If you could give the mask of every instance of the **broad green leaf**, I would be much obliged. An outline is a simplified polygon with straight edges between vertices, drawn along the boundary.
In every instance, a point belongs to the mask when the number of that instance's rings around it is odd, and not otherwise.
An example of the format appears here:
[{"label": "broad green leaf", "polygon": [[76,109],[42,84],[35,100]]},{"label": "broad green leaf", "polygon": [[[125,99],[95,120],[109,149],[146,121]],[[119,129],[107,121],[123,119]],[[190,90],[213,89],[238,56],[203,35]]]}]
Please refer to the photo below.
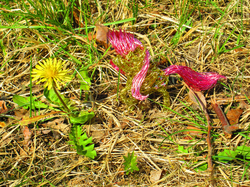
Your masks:
[{"label": "broad green leaf", "polygon": [[239,159],[243,159],[240,157],[244,157],[242,158],[249,160],[250,158],[250,147],[244,146],[239,146],[234,150],[224,150],[217,155],[218,156],[213,156],[213,158],[217,158],[218,160],[219,161],[224,162],[228,162],[238,158]]},{"label": "broad green leaf", "polygon": [[235,159],[238,153],[237,151],[229,150],[227,150],[227,149],[223,151],[218,154],[218,156],[216,156],[218,159],[218,161],[222,162],[226,162],[225,163],[229,161],[231,161]]},{"label": "broad green leaf", "polygon": [[[53,89],[49,90],[46,88],[44,90],[44,95],[49,102],[59,106],[63,106],[58,97]],[[69,102],[69,99],[65,98],[64,96],[60,94],[61,97],[64,102],[67,103]]]},{"label": "broad green leaf", "polygon": [[79,71],[79,75],[78,73],[77,75],[80,81],[80,89],[86,91],[88,91],[90,89],[91,81],[89,76],[88,75],[88,71],[86,70],[83,70]]},{"label": "broad green leaf", "polygon": [[[14,95],[13,98],[13,102],[14,102],[19,105],[19,106],[25,108],[23,109],[28,109],[30,106],[30,97],[23,97],[18,95]],[[34,97],[32,97],[32,109],[34,110],[36,108],[50,108],[49,106],[45,104],[40,101],[34,101],[37,99]]]},{"label": "broad green leaf", "polygon": [[[49,90],[46,88],[45,87],[44,94],[44,95],[49,102],[53,104],[60,106],[58,107],[63,107],[63,104],[61,102],[53,89]],[[63,95],[59,93],[62,99],[71,111],[75,110],[76,109],[75,104],[72,100],[69,99],[64,97]]]},{"label": "broad green leaf", "polygon": [[70,117],[70,122],[73,124],[83,124],[94,117],[95,113],[94,115],[94,112],[89,112],[82,110],[84,111],[81,111],[79,115],[76,117]]}]

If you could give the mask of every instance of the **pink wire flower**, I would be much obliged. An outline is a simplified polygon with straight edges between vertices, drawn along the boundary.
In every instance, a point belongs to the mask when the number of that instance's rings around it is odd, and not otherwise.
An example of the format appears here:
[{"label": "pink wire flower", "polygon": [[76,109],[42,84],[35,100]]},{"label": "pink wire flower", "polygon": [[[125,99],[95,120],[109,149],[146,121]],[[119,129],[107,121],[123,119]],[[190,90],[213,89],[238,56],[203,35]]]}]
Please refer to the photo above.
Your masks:
[{"label": "pink wire flower", "polygon": [[130,52],[132,51],[132,52],[138,47],[143,50],[144,48],[144,47],[140,41],[138,39],[134,38],[134,35],[121,30],[119,31],[113,31],[109,30],[107,36],[114,49],[115,49],[117,53],[124,57],[125,56]]},{"label": "pink wire flower", "polygon": [[226,79],[226,77],[214,72],[209,72],[199,73],[195,71],[190,68],[185,66],[172,65],[162,71],[164,71],[166,76],[167,75],[168,75],[176,73],[180,75],[188,86],[195,91],[207,90],[210,89],[215,86],[218,80],[221,79]]},{"label": "pink wire flower", "polygon": [[146,99],[148,96],[149,95],[144,96],[140,94],[140,89],[143,83],[146,76],[147,72],[149,68],[150,60],[150,55],[148,50],[146,50],[146,54],[144,60],[144,64],[142,68],[134,78],[132,82],[132,85],[131,89],[132,95],[135,99],[141,100],[141,101]]},{"label": "pink wire flower", "polygon": [[120,70],[120,68],[113,63],[112,59],[111,58],[110,62],[109,62],[114,69],[119,72],[119,69],[120,71],[120,73],[124,75],[125,75],[125,73],[122,69]]},{"label": "pink wire flower", "polygon": [[[124,57],[130,52],[133,52],[138,46],[142,51],[144,47],[140,41],[134,37],[134,35],[121,30],[119,31],[108,31],[107,38],[108,36],[109,41],[118,54]],[[132,94],[133,97],[139,100],[145,100],[148,96],[149,95],[145,96],[141,95],[140,90],[141,86],[145,79],[147,72],[149,68],[150,59],[150,55],[148,50],[146,50],[146,54],[144,60],[144,65],[134,78],[133,78],[131,90]],[[112,60],[111,59],[110,63],[115,70],[119,71],[119,67],[114,64]],[[121,69],[120,73],[125,74],[125,72]]]}]

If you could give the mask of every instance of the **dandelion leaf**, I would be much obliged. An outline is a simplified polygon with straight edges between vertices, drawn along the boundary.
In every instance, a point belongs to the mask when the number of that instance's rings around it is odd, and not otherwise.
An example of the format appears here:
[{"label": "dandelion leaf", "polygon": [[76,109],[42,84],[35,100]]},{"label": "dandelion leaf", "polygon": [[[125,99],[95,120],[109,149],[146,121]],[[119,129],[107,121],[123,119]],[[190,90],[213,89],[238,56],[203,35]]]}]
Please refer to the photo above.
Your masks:
[{"label": "dandelion leaf", "polygon": [[[13,102],[14,102],[19,105],[19,106],[25,108],[23,109],[28,109],[30,106],[30,97],[23,97],[18,95],[14,95],[13,98]],[[35,101],[36,99],[36,97],[32,97],[32,109],[34,110],[36,108],[48,108],[49,106],[45,104],[40,101]]]},{"label": "dandelion leaf", "polygon": [[77,117],[72,117],[71,115],[70,120],[70,122],[73,124],[83,124],[94,117],[95,113],[94,115],[94,112],[90,112],[86,111],[82,110],[84,111],[81,111]]},{"label": "dandelion leaf", "polygon": [[95,150],[94,149],[94,145],[92,141],[92,137],[88,138],[86,133],[82,130],[80,125],[73,125],[73,126],[71,130],[71,134],[70,132],[69,137],[70,141],[68,142],[71,146],[72,144],[75,150],[76,149],[78,154],[81,155],[83,155],[91,159],[94,159],[96,156],[97,155]]},{"label": "dandelion leaf", "polygon": [[88,91],[90,89],[91,81],[89,76],[88,75],[88,71],[86,70],[82,70],[80,71],[79,72],[78,77],[80,81],[80,89],[86,91]]}]

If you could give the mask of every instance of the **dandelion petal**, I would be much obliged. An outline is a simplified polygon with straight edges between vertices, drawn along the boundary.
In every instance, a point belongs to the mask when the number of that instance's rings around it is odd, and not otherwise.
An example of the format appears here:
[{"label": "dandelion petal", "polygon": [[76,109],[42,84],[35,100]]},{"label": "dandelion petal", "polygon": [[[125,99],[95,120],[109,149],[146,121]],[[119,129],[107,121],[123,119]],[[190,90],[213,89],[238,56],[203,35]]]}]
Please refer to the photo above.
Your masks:
[{"label": "dandelion petal", "polygon": [[188,86],[195,91],[207,90],[210,89],[215,86],[215,85],[219,79],[226,79],[226,77],[214,72],[209,72],[199,73],[195,71],[190,68],[185,66],[172,65],[162,71],[164,71],[166,76],[167,75],[168,75],[176,73],[180,75]]}]

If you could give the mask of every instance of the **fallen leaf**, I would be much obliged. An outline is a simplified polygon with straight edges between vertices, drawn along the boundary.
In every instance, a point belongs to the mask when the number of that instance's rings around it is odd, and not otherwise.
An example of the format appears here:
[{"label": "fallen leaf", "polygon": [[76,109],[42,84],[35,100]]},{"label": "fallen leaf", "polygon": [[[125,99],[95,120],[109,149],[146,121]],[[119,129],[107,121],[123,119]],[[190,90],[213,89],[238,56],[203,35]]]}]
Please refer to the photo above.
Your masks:
[{"label": "fallen leaf", "polygon": [[154,170],[150,172],[150,181],[153,183],[158,182],[156,181],[160,180],[162,172],[162,170],[158,170],[156,171]]},{"label": "fallen leaf", "polygon": [[250,108],[249,103],[248,105],[245,101],[241,100],[239,104],[239,107],[242,109],[249,109]]},{"label": "fallen leaf", "polygon": [[184,131],[184,134],[188,134],[192,136],[202,137],[202,134],[204,133],[200,132],[202,130],[196,127],[190,126],[188,126],[185,128],[189,131]]},{"label": "fallen leaf", "polygon": [[32,130],[31,132],[27,126],[25,126],[23,130],[24,140],[23,144],[26,146],[28,146],[29,145],[32,134]]},{"label": "fallen leaf", "polygon": [[63,113],[61,112],[63,111],[55,111],[57,112],[53,112],[43,115],[41,115],[33,117],[29,118],[31,117],[24,116],[23,119],[18,123],[21,125],[27,125],[38,121],[53,114]]},{"label": "fallen leaf", "polygon": [[17,120],[21,120],[24,116],[28,116],[29,115],[29,111],[27,109],[21,108],[20,109],[14,110],[15,116],[15,117]]},{"label": "fallen leaf", "polygon": [[5,122],[0,122],[0,127],[2,127],[2,128],[6,126]]},{"label": "fallen leaf", "polygon": [[91,134],[94,142],[95,140],[97,142],[101,140],[101,138],[102,140],[105,135],[105,131],[93,131]]},{"label": "fallen leaf", "polygon": [[9,110],[7,109],[5,101],[1,100],[0,101],[0,114],[5,113]]},{"label": "fallen leaf", "polygon": [[0,110],[7,110],[7,109],[5,101],[1,100],[0,101]]},{"label": "fallen leaf", "polygon": [[104,45],[104,46],[107,50],[108,46],[108,39],[107,34],[109,30],[108,27],[105,26],[100,24],[96,24],[96,41],[103,45]]},{"label": "fallen leaf", "polygon": [[98,142],[102,140],[105,136],[107,131],[105,131],[107,130],[102,128],[104,127],[100,124],[94,124],[96,125],[92,125],[91,128],[91,135],[94,141]]},{"label": "fallen leaf", "polygon": [[211,102],[211,104],[218,117],[219,118],[222,125],[222,129],[224,133],[226,138],[231,138],[232,136],[232,132],[238,129],[239,127],[239,125],[237,124],[230,126],[230,122],[229,124],[228,120],[225,115],[220,106],[216,101],[212,99]]},{"label": "fallen leaf", "polygon": [[88,35],[88,40],[90,41],[96,39],[96,34],[93,33],[95,32],[89,32]]},{"label": "fallen leaf", "polygon": [[238,48],[234,50],[237,54],[237,52],[242,52],[243,50],[243,48]]},{"label": "fallen leaf", "polygon": [[65,134],[69,134],[67,133],[71,130],[70,129],[69,125],[68,125],[64,123],[63,124],[64,118],[58,118],[60,119],[56,119],[45,124],[43,124],[43,127],[49,128],[61,131],[62,132]]},{"label": "fallen leaf", "polygon": [[73,15],[73,16],[77,25],[83,28],[84,26],[82,22],[80,22],[78,14],[79,15],[80,15],[80,11],[75,7],[74,6]]},{"label": "fallen leaf", "polygon": [[202,92],[195,92],[191,89],[189,89],[188,96],[189,94],[189,99],[190,99],[193,105],[194,109],[199,109],[204,111],[207,107],[207,103],[204,95]]},{"label": "fallen leaf", "polygon": [[229,110],[226,115],[226,116],[229,121],[230,125],[233,125],[238,123],[239,122],[239,118],[243,112],[243,110],[241,109],[231,109],[233,110]]},{"label": "fallen leaf", "polygon": [[121,125],[122,129],[124,129],[128,126],[129,122],[129,120],[125,119],[123,121],[122,119]]},{"label": "fallen leaf", "polygon": [[19,154],[21,157],[25,157],[28,156],[27,152],[23,149],[21,147]]},{"label": "fallen leaf", "polygon": [[160,5],[159,10],[165,10],[166,9],[168,5],[163,4],[165,5]]}]

